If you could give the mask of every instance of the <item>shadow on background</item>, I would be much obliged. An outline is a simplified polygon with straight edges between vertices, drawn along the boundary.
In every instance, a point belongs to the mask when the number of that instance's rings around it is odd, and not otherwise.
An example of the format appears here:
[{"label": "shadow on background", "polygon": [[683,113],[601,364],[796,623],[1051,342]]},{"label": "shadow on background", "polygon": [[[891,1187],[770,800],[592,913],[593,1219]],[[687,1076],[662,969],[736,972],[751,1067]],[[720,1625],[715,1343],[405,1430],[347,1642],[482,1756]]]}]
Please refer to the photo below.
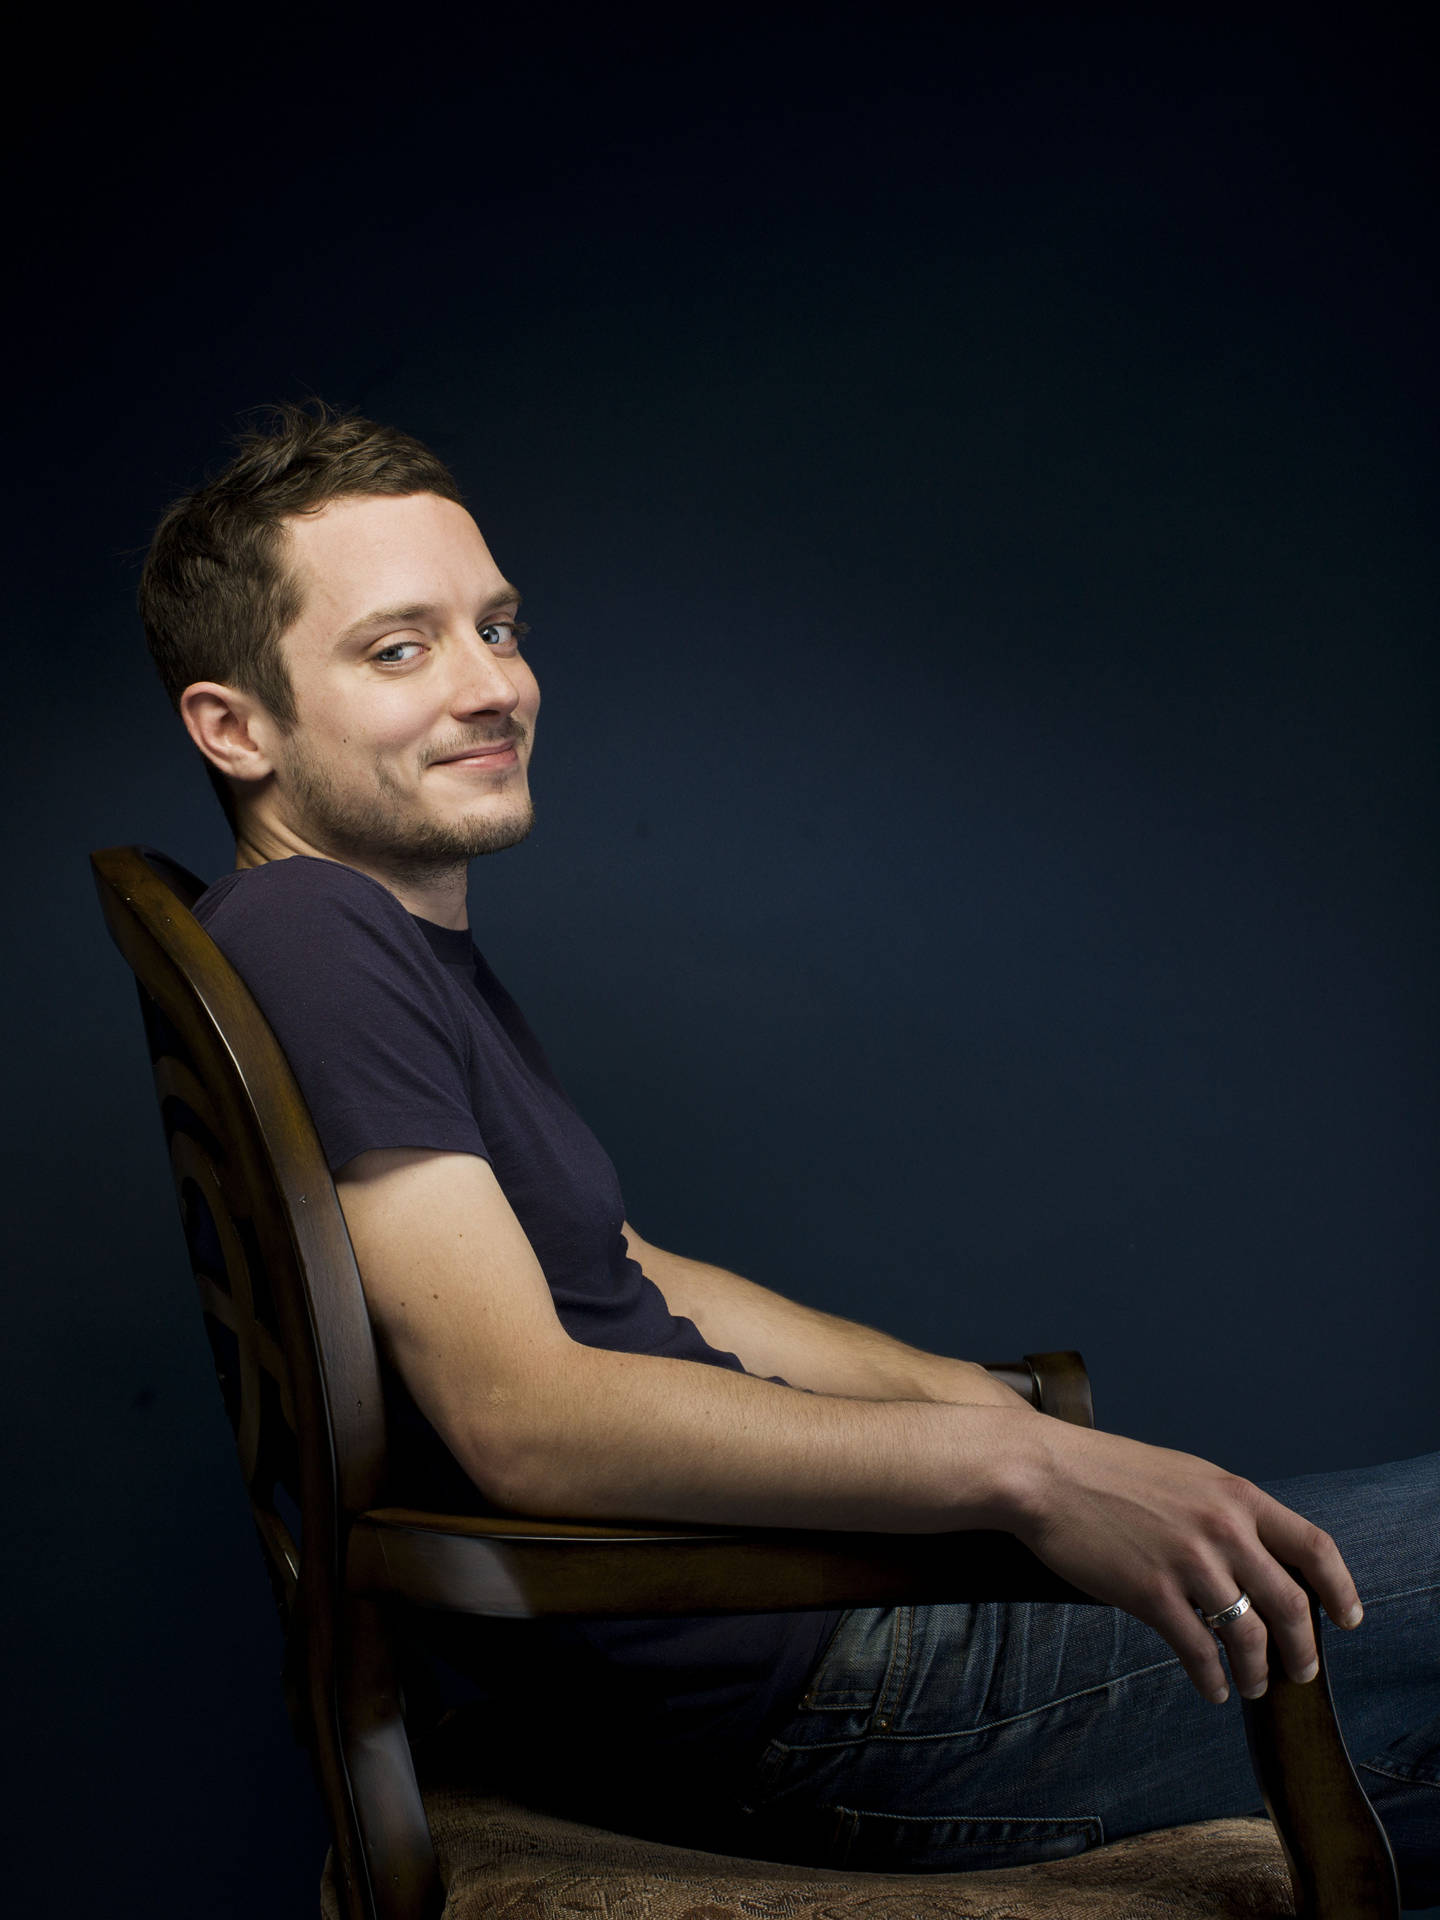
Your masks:
[{"label": "shadow on background", "polygon": [[11,1643],[20,1658],[32,1911],[70,1911],[77,1802],[113,1916],[311,1914],[323,1838],[317,1804],[280,1710],[277,1637],[185,1271],[132,996],[90,894],[88,848],[149,840],[211,877],[231,864],[220,813],[146,663],[131,600],[159,510],[220,460],[240,409],[313,391],[419,433],[453,462],[502,567],[525,588],[543,691],[533,839],[474,872],[474,927],[617,1162],[641,1231],[909,1339],[982,1358],[1074,1343],[1087,1353],[1103,1424],[1266,1476],[1403,1455],[1433,1446],[1435,1064],[1433,284],[1417,254],[1423,73],[1398,29],[1310,21],[1304,39],[1214,9],[966,12],[845,7],[576,22],[532,7],[524,24],[235,20],[228,44],[197,48],[190,16],[132,15],[37,63],[19,126],[23,346],[14,364],[13,661],[4,760],[12,834],[10,1181]]}]

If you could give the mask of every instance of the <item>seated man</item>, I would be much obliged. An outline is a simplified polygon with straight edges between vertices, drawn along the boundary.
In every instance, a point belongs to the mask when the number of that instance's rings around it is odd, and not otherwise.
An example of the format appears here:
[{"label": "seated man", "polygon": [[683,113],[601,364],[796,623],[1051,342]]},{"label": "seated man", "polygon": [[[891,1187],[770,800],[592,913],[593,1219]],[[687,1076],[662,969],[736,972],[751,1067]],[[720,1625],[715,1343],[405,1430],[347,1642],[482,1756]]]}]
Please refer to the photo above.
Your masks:
[{"label": "seated man", "polygon": [[235,827],[237,860],[196,912],[250,986],[290,1059],[333,1170],[385,1362],[409,1498],[453,1509],[469,1501],[536,1515],[904,1531],[1004,1528],[1105,1607],[983,1605],[496,1629],[520,1750],[572,1799],[619,1820],[658,1803],[676,1837],[695,1837],[686,1803],[708,1807],[736,1849],[863,1866],[954,1868],[1050,1858],[1145,1829],[1259,1808],[1236,1701],[1264,1691],[1269,1661],[1304,1682],[1317,1667],[1307,1602],[1286,1564],[1308,1577],[1333,1622],[1362,1633],[1336,1635],[1331,1671],[1353,1753],[1396,1846],[1411,1898],[1440,1898],[1440,1647],[1435,1513],[1438,1457],[1263,1489],[1199,1458],[1043,1418],[973,1363],[923,1353],[651,1244],[628,1224],[612,1165],[563,1092],[522,1015],[471,942],[466,863],[525,837],[538,700],[518,604],[444,466],[405,434],[323,411],[282,410],[273,433],[248,435],[226,471],[164,514],[145,566],[140,603],[154,659]]}]

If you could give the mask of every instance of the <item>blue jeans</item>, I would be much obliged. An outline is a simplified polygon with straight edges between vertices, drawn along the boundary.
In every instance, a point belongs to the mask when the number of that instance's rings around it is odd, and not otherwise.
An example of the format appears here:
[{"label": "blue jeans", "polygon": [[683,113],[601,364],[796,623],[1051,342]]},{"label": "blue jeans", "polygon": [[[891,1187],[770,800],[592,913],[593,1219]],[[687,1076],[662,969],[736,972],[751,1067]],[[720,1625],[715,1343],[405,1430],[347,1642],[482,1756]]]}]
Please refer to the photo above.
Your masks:
[{"label": "blue jeans", "polygon": [[[738,1848],[822,1865],[888,1871],[993,1867],[1067,1856],[1130,1833],[1263,1810],[1248,1756],[1238,1695],[1222,1708],[1201,1699],[1165,1641],[1131,1615],[1103,1606],[1022,1603],[946,1605],[857,1610],[844,1615],[792,1716],[774,1732],[746,1786]],[[1361,1779],[1392,1840],[1407,1906],[1440,1902],[1440,1457],[1439,1453],[1390,1465],[1272,1482],[1266,1490],[1334,1535],[1355,1578],[1367,1614],[1353,1633],[1325,1626],[1325,1651],[1340,1723]]]}]

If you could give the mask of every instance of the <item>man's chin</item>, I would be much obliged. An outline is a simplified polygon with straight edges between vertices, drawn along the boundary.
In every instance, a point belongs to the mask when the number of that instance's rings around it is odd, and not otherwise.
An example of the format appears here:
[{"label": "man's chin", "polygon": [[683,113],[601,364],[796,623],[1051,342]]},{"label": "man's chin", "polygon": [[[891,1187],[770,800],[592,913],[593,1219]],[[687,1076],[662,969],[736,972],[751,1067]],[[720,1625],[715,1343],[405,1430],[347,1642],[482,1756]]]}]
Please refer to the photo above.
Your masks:
[{"label": "man's chin", "polygon": [[422,859],[450,858],[457,860],[469,860],[504,850],[524,840],[534,825],[534,808],[527,795],[523,803],[500,811],[479,810],[458,820],[434,823],[428,832],[422,831],[415,836],[413,852]]},{"label": "man's chin", "polygon": [[504,819],[477,822],[475,832],[468,837],[470,842],[466,858],[476,858],[504,850],[521,842],[528,836],[534,824],[533,805],[520,814]]},{"label": "man's chin", "polygon": [[477,805],[468,811],[446,816],[385,804],[339,806],[327,791],[304,795],[309,804],[298,827],[298,838],[327,857],[363,866],[375,865],[394,873],[425,871],[435,873],[518,844],[530,833],[535,811],[528,792],[508,798],[503,807]]}]

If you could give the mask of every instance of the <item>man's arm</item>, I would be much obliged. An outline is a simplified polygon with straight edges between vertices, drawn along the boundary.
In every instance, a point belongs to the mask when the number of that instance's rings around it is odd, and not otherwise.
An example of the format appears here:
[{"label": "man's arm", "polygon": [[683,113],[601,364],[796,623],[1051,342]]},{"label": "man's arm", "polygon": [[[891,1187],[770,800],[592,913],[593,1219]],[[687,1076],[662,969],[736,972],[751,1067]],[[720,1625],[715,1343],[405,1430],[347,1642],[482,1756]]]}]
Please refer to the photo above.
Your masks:
[{"label": "man's arm", "polygon": [[575,1343],[563,1329],[538,1262],[488,1163],[476,1156],[412,1150],[366,1152],[343,1168],[337,1185],[379,1340],[424,1413],[486,1496],[500,1506],[540,1515],[921,1531],[1001,1524],[1013,1505],[1014,1450],[976,1423],[1028,1424],[1041,1418],[1014,1395],[1010,1409],[820,1398],[729,1370],[666,1357],[615,1352]]},{"label": "man's arm", "polygon": [[726,1270],[657,1248],[643,1239],[627,1221],[624,1231],[631,1256],[664,1296],[672,1313],[691,1319],[710,1346],[735,1354],[752,1375],[775,1376],[818,1393],[874,1400],[930,1401],[1015,1406],[1020,1397],[975,1362],[945,1358],[916,1349],[883,1333],[803,1305]]},{"label": "man's arm", "polygon": [[1194,1611],[1223,1609],[1243,1587],[1254,1607],[1226,1638],[1241,1691],[1264,1690],[1267,1626],[1288,1672],[1309,1679],[1316,1664],[1307,1597],[1284,1568],[1295,1564],[1314,1585],[1332,1618],[1349,1625],[1359,1615],[1353,1583],[1331,1538],[1257,1488],[1198,1458],[1046,1419],[1015,1397],[1009,1406],[803,1394],[752,1376],[667,1357],[611,1352],[574,1343],[559,1323],[542,1270],[488,1163],[473,1155],[403,1149],[366,1152],[344,1166],[336,1181],[379,1340],[422,1409],[477,1485],[496,1505],[537,1515],[928,1532],[992,1527],[1013,1532],[1066,1580],[1149,1623],[1173,1646],[1198,1690],[1221,1698],[1226,1685],[1215,1642]]}]

